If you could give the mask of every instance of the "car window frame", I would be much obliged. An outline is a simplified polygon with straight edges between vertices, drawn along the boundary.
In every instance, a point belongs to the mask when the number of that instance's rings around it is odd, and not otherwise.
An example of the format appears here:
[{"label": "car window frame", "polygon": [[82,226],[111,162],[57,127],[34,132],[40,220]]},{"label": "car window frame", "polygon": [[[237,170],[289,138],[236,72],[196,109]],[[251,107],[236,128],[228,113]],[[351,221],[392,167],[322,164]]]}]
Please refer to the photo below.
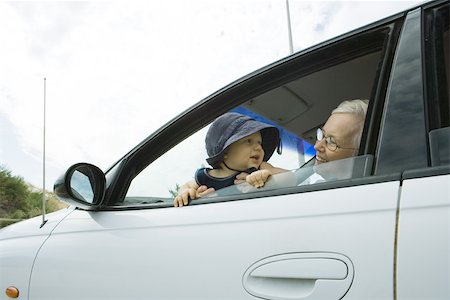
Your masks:
[{"label": "car window frame", "polygon": [[[386,97],[381,125],[380,136],[378,143],[374,175],[380,175],[394,173],[401,173],[406,170],[426,167],[429,163],[428,140],[425,123],[424,78],[422,36],[422,9],[418,8],[409,12],[406,17],[392,66],[392,72]],[[419,70],[413,80],[406,80],[405,71],[405,66],[410,67],[412,63],[411,59],[415,59],[415,67]],[[415,93],[412,97],[405,98],[411,91]],[[405,110],[405,103],[407,103],[408,110]],[[404,141],[415,141],[410,143]],[[399,124],[399,120],[404,122]],[[411,153],[412,149],[416,153]]]},{"label": "car window frame", "polygon": [[[313,47],[290,56],[252,73],[234,82],[213,94],[176,117],[147,138],[127,154],[122,160],[119,171],[115,175],[107,189],[105,199],[97,209],[102,210],[114,209],[113,203],[117,203],[114,199],[124,199],[132,179],[143,169],[142,165],[147,165],[178,143],[211,122],[214,118],[230,109],[239,105],[251,98],[299,78],[308,72],[317,71],[317,64],[323,68],[330,64],[338,64],[328,57],[329,51],[335,51],[341,55],[343,60],[351,59],[355,54],[341,50],[352,44],[368,37],[367,33],[372,33],[387,30],[385,44],[379,49],[384,49],[379,70],[375,80],[371,98],[371,102],[365,128],[370,127],[372,129],[364,129],[365,133],[362,140],[363,150],[359,154],[374,154],[374,142],[377,138],[378,133],[376,124],[381,115],[379,111],[383,104],[390,70],[388,67],[393,58],[392,51],[395,47],[404,18],[404,13],[400,13]],[[288,193],[289,191],[285,189],[267,192],[271,195]],[[317,190],[315,188],[295,188],[291,189],[297,192]],[[255,193],[248,198],[261,197],[259,193]],[[322,184],[318,187],[326,188],[328,184]],[[342,187],[346,185],[344,181],[339,181]],[[133,207],[124,206],[118,209],[128,208],[132,209]],[[328,186],[337,187],[336,182]],[[379,180],[373,177],[374,182]],[[232,101],[224,101],[232,98]],[[366,140],[371,142],[364,144]]]},{"label": "car window frame", "polygon": [[441,123],[436,123],[436,115],[441,112],[434,106],[439,105],[439,98],[443,93],[447,96],[448,91],[446,86],[442,87],[438,81],[438,72],[444,72],[440,69],[439,59],[436,55],[434,43],[435,39],[436,11],[446,8],[450,9],[448,1],[434,1],[423,6],[420,10],[420,24],[421,58],[423,91],[422,98],[424,120],[423,118],[424,130],[421,132],[416,132],[416,136],[420,136],[425,139],[426,152],[426,165],[414,167],[398,171],[401,175],[401,181],[409,179],[445,175],[450,174],[450,165],[432,165],[431,160],[429,133],[435,129],[444,128]]}]

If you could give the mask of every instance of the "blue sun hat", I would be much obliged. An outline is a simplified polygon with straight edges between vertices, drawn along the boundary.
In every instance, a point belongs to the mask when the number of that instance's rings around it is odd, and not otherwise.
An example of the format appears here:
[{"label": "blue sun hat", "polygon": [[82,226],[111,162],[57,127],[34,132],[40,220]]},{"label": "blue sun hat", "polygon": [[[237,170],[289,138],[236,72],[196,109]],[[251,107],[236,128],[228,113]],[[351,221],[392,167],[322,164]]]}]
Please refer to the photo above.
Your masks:
[{"label": "blue sun hat", "polygon": [[264,151],[264,156],[263,161],[268,161],[279,144],[280,136],[279,130],[273,126],[253,119],[248,116],[239,113],[229,112],[219,117],[213,122],[208,131],[205,140],[207,153],[209,157],[205,160],[213,167],[218,167],[221,162],[223,161],[226,148],[233,143],[245,137],[257,132],[261,132],[262,140],[262,147]]}]

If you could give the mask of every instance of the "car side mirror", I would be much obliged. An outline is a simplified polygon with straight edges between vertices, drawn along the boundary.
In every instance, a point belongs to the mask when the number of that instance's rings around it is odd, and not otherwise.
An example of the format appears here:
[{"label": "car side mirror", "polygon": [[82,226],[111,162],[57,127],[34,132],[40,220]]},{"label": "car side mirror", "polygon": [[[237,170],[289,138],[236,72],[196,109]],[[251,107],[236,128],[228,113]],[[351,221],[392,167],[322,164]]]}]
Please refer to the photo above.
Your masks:
[{"label": "car side mirror", "polygon": [[104,197],[105,191],[106,179],[102,170],[92,164],[84,163],[79,163],[70,167],[54,184],[54,193],[62,200],[70,204],[83,209],[91,209],[101,203]]}]

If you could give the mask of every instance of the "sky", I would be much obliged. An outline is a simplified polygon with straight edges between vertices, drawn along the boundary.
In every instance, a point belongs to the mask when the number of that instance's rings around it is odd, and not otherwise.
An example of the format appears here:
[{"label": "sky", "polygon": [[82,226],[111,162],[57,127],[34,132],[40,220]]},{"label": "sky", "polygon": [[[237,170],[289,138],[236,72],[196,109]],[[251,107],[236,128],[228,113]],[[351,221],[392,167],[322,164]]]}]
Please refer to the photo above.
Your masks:
[{"label": "sky", "polygon": [[[51,191],[54,182],[71,165],[78,162],[89,162],[105,170],[142,140],[167,122],[199,101],[233,81],[266,65],[290,55],[286,0],[173,0],[169,1],[36,1],[15,2],[0,1],[0,164],[33,185],[42,186],[43,181],[44,81],[46,77],[46,117],[45,136],[46,188]],[[295,53],[321,42],[411,7],[422,1],[309,1],[289,0],[293,47]]]}]

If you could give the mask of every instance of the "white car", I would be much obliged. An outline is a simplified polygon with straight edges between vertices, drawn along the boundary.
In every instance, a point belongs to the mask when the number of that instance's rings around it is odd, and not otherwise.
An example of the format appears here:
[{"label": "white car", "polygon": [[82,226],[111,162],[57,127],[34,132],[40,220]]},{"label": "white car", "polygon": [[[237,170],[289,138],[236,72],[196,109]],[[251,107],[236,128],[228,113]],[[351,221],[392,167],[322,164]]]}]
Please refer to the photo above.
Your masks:
[{"label": "white car", "polygon": [[[395,15],[287,57],[238,80],[218,91],[168,123],[129,152],[105,173],[93,165],[82,163],[72,166],[55,185],[57,195],[72,205],[68,208],[48,215],[46,222],[36,218],[9,226],[0,231],[0,283],[1,299],[10,299],[18,292],[18,299],[385,299],[450,299],[450,246],[449,1],[433,1]],[[269,160],[272,164],[289,170],[296,179],[293,183],[275,174],[262,189],[231,186],[179,208],[173,206],[173,198],[178,186],[191,179],[196,169],[205,164],[204,137],[209,124],[226,111],[236,111],[272,124],[280,129],[283,149]],[[324,124],[333,108],[344,99],[369,99],[369,106],[358,156],[333,163],[345,175],[316,183],[298,184],[316,170],[306,162],[313,158],[316,129]]]}]

